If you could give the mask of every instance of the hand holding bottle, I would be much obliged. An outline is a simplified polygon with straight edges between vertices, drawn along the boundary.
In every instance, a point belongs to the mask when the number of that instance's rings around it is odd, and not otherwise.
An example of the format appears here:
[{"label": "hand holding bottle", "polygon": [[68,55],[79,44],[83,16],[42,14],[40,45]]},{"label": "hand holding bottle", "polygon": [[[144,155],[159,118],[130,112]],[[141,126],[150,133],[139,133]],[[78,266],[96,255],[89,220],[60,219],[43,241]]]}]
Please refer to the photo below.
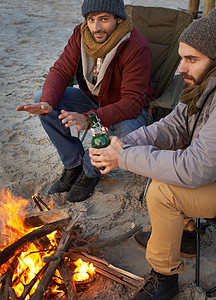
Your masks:
[{"label": "hand holding bottle", "polygon": [[101,149],[90,147],[89,150],[89,157],[90,155],[92,165],[93,165],[99,168],[106,167],[102,170],[101,168],[101,174],[106,174],[116,167],[118,167],[118,156],[119,152],[122,147],[123,143],[121,140],[114,136],[110,137],[111,143],[108,147],[104,148],[99,148]]},{"label": "hand holding bottle", "polygon": [[[105,129],[100,123],[100,122],[95,113],[92,113],[88,115],[91,126],[92,135],[91,146],[94,148],[103,148],[108,147],[111,141],[107,134]],[[106,168],[103,166],[102,165],[101,170],[103,170]]]}]

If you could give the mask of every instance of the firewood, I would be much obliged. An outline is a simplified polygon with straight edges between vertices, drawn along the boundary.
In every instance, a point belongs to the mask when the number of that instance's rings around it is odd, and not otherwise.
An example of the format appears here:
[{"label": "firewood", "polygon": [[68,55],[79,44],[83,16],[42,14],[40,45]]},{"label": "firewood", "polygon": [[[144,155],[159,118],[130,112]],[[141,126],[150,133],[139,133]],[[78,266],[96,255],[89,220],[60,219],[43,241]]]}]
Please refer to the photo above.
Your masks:
[{"label": "firewood", "polygon": [[89,252],[90,250],[99,249],[103,248],[108,246],[115,245],[132,236],[138,231],[141,229],[141,225],[137,225],[139,226],[135,226],[134,228],[123,234],[114,238],[112,238],[105,240],[94,241],[94,242],[87,244],[89,245],[79,246],[76,247],[76,246],[69,250],[69,252],[65,254],[66,257],[69,253],[70,255],[70,251],[75,252],[73,251],[80,252]]},{"label": "firewood", "polygon": [[59,257],[59,259],[54,261],[50,262],[49,266],[39,284],[34,294],[34,295],[31,296],[30,300],[41,300],[43,297],[43,295],[47,288],[59,264],[62,257],[63,257],[63,253],[67,251],[69,246],[71,233],[73,229],[75,224],[77,221],[79,217],[74,219],[72,219],[68,225],[68,226],[66,230],[59,243],[56,253]]},{"label": "firewood", "polygon": [[[9,287],[13,286],[12,285],[13,270],[15,270],[19,262],[16,256],[12,259],[12,260],[8,269],[0,278],[0,283],[2,283],[2,285],[0,291],[0,299],[3,300],[8,300],[9,298]],[[19,256],[20,254],[20,252],[16,254]]]},{"label": "firewood", "polygon": [[21,232],[20,232],[15,228],[6,224],[5,227],[5,228],[11,232],[15,233],[18,238],[22,237],[21,236]]},{"label": "firewood", "polygon": [[91,255],[87,253],[83,253],[87,258],[88,259],[93,259],[107,266],[108,267],[120,272],[121,273],[136,280],[140,280],[143,281],[143,277],[141,277],[129,272],[122,269],[120,269],[112,265],[104,260]]},{"label": "firewood", "polygon": [[52,210],[36,212],[37,213],[26,214],[25,217],[25,225],[34,227],[38,227],[43,225],[51,223],[64,219],[69,218],[71,215],[71,209],[52,209]]},{"label": "firewood", "polygon": [[93,256],[83,252],[84,253],[75,253],[71,252],[68,256],[68,258],[73,259],[71,260],[75,261],[80,258],[84,261],[91,263],[93,263],[94,267],[96,267],[96,272],[115,281],[124,285],[130,288],[138,290],[144,283],[144,278],[138,276],[129,272],[116,267],[110,264],[104,260],[99,259]]},{"label": "firewood", "polygon": [[24,300],[26,297],[30,292],[32,288],[39,278],[41,277],[48,267],[49,264],[45,264],[42,268],[35,276],[31,281],[30,283],[24,286],[24,290],[20,297],[19,296],[19,300]]},{"label": "firewood", "polygon": [[11,300],[18,300],[17,296],[16,296],[15,292],[12,287],[9,287],[9,293]]},{"label": "firewood", "polygon": [[9,288],[11,287],[12,283],[12,279],[13,273],[11,268],[9,268],[6,273],[2,276],[1,275],[2,279],[2,285],[0,291],[1,300],[8,300],[9,298]]},{"label": "firewood", "polygon": [[48,234],[65,226],[70,222],[71,218],[67,218],[67,219],[60,220],[49,224],[47,224],[42,227],[35,230],[24,236],[0,252],[0,265],[4,263],[12,257],[19,249],[23,248],[26,244],[30,242],[31,243],[40,238]]},{"label": "firewood", "polygon": [[71,273],[64,260],[61,260],[59,267],[60,271],[61,276],[62,275],[64,283],[66,287],[68,300],[78,300],[78,297],[76,288],[75,284],[73,280],[73,277]]},{"label": "firewood", "polygon": [[[38,194],[36,194],[32,196],[32,200],[33,199],[40,210],[41,211],[45,210],[43,208],[44,207],[48,210],[50,210],[49,206],[48,206]],[[42,206],[43,204],[43,207]]]}]

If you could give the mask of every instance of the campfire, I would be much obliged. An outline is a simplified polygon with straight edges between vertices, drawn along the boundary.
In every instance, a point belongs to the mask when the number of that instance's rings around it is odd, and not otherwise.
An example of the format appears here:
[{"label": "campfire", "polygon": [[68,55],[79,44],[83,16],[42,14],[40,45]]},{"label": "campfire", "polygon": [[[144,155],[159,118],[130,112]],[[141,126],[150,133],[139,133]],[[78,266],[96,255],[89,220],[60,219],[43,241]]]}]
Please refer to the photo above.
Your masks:
[{"label": "campfire", "polygon": [[102,275],[121,284],[125,285],[130,288],[137,289],[143,284],[144,279],[128,272],[115,267],[103,260],[92,255],[95,249],[101,249],[106,246],[119,242],[133,235],[139,228],[138,226],[128,232],[114,239],[106,241],[99,239],[97,235],[88,235],[83,233],[82,221],[80,223],[80,215],[75,217],[70,209],[51,209],[42,199],[39,195],[35,194],[31,199],[37,206],[34,212],[30,214],[25,212],[29,201],[20,197],[15,197],[10,194],[8,190],[0,191],[0,237],[0,299],[22,300],[59,299],[78,299],[79,293],[87,289],[88,285],[93,284],[97,277]]}]

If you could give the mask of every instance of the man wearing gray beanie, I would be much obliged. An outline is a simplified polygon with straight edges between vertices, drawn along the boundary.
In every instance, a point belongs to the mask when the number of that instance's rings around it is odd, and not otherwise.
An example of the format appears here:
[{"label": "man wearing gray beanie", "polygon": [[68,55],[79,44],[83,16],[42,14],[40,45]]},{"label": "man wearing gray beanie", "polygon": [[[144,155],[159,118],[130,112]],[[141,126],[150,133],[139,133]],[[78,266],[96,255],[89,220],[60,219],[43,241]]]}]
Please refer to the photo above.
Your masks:
[{"label": "man wearing gray beanie", "polygon": [[116,167],[148,177],[152,179],[146,197],[147,204],[152,227],[152,231],[147,242],[146,257],[152,268],[151,273],[143,288],[134,296],[133,300],[169,300],[175,298],[178,293],[178,274],[185,272],[185,265],[180,255],[181,242],[184,226],[184,219],[189,218],[216,218],[216,202],[214,196],[216,192],[216,54],[216,8],[213,8],[207,16],[194,21],[188,28],[184,30],[179,39],[179,53],[182,59],[178,72],[184,77],[185,87],[181,95],[181,101],[169,115],[159,121],[147,127],[142,127],[129,134],[121,140],[116,137],[112,137],[110,146],[103,149],[90,148],[90,157],[93,165],[99,168],[104,165],[105,169],[100,171],[104,175]]},{"label": "man wearing gray beanie", "polygon": [[[34,114],[38,114],[41,122],[50,139],[56,148],[64,166],[63,172],[61,176],[48,191],[50,194],[68,192],[66,199],[71,202],[83,201],[91,196],[100,177],[100,170],[92,165],[88,153],[84,149],[82,142],[79,138],[71,134],[70,127],[75,125],[75,132],[90,129],[89,114],[94,112],[100,120],[101,124],[108,128],[108,135],[115,135],[122,137],[146,123],[147,112],[149,104],[156,96],[150,80],[151,64],[151,54],[150,47],[146,39],[132,24],[126,13],[123,0],[84,0],[82,7],[82,14],[85,19],[83,23],[75,27],[74,31],[60,57],[51,68],[42,90],[34,97],[35,104],[27,104],[17,107],[17,111],[27,111]],[[75,77],[80,88],[68,87],[69,83]]]}]

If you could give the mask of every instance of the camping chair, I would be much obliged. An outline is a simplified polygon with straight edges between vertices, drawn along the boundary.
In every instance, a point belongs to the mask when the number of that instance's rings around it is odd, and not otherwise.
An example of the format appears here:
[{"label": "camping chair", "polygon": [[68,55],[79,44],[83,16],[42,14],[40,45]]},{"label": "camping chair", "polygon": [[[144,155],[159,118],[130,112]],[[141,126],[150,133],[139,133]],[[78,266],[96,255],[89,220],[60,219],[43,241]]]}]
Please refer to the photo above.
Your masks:
[{"label": "camping chair", "polygon": [[[214,226],[212,227],[216,228],[216,217],[212,219],[209,219],[205,218],[206,224],[205,226],[201,226],[200,218],[197,218],[196,221],[196,269],[195,278],[195,282],[197,286],[200,286],[200,234],[204,234],[205,233],[205,229],[209,226]],[[216,291],[216,286],[207,291],[206,290],[206,295],[208,296],[215,291]]]},{"label": "camping chair", "polygon": [[189,13],[178,10],[160,7],[151,7],[126,5],[126,12],[131,19],[134,25],[147,39],[150,45],[152,56],[151,80],[156,91],[156,100],[151,102],[148,112],[147,124],[149,124],[152,111],[153,108],[158,107],[162,108],[159,115],[155,114],[156,118],[153,120],[158,120],[170,112],[176,105],[179,101],[179,95],[182,89],[183,79],[179,76],[173,78],[180,61],[180,57],[178,53],[178,39],[182,31],[192,22],[193,18]]},{"label": "camping chair", "polygon": [[[134,26],[146,37],[150,45],[152,55],[151,78],[154,87],[156,91],[156,100],[152,101],[149,106],[147,120],[147,125],[149,125],[153,108],[157,108],[154,114],[154,121],[158,120],[166,115],[176,106],[179,101],[179,96],[182,90],[183,78],[178,75],[174,77],[175,73],[180,61],[180,57],[178,53],[178,39],[182,31],[192,22],[193,18],[189,13],[178,10],[160,7],[151,7],[127,5],[125,6],[128,17],[130,16]],[[152,179],[147,178],[147,183],[140,199],[146,196],[147,190]]]}]

